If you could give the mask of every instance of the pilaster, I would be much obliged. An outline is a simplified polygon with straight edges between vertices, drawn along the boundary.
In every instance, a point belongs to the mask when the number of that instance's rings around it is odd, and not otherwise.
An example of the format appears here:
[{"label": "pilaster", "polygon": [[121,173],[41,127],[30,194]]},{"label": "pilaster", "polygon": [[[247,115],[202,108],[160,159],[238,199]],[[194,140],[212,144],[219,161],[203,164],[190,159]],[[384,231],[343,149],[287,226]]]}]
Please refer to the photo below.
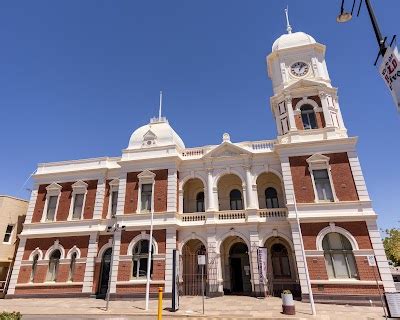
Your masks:
[{"label": "pilaster", "polygon": [[176,227],[166,228],[166,241],[165,274],[165,293],[172,293],[173,268],[173,250],[177,248]]},{"label": "pilaster", "polygon": [[95,200],[94,210],[93,215],[93,219],[101,219],[102,215],[103,207],[104,203],[105,191],[105,186],[106,182],[104,177],[98,180],[98,182]]},{"label": "pilaster", "polygon": [[124,213],[125,202],[126,192],[127,172],[122,172],[119,179],[118,191],[118,195],[117,208],[116,215],[123,215]]},{"label": "pilaster", "polygon": [[368,193],[366,185],[360,164],[356,151],[352,151],[347,153],[354,181],[359,199],[361,201],[370,201],[369,193]]},{"label": "pilaster", "polygon": [[92,293],[93,287],[94,273],[95,265],[95,261],[97,254],[98,248],[97,233],[90,234],[88,249],[87,253],[86,262],[82,292],[85,293]]},{"label": "pilaster", "polygon": [[321,101],[323,113],[325,121],[326,127],[333,127],[332,117],[331,116],[327,99],[328,97],[328,95],[324,92],[322,91],[318,93]]},{"label": "pilaster", "polygon": [[17,283],[21,265],[23,255],[25,247],[26,242],[26,238],[21,238],[18,247],[12,272],[10,279],[8,288],[7,295],[13,295],[15,292],[15,288]]},{"label": "pilaster", "polygon": [[177,171],[174,167],[173,169],[168,169],[167,193],[167,212],[177,212],[177,192],[178,188],[177,183],[178,183],[177,178]]},{"label": "pilaster", "polygon": [[110,293],[115,295],[117,287],[118,271],[120,254],[121,236],[121,230],[117,229],[114,234],[114,245],[112,251],[112,264],[110,272],[111,273],[110,278],[111,278],[110,283]]},{"label": "pilaster", "polygon": [[292,222],[290,223],[291,227],[291,230],[295,255],[297,267],[297,271],[301,288],[301,291],[303,295],[305,294],[309,294],[308,286],[307,284],[306,269],[306,264],[303,258],[301,240],[301,231],[298,226],[296,222]]},{"label": "pilaster", "polygon": [[292,100],[291,96],[285,96],[285,101],[287,109],[288,114],[289,126],[289,131],[297,131],[294,115],[292,104]]},{"label": "pilaster", "polygon": [[38,193],[38,191],[39,185],[35,183],[32,190],[29,203],[28,206],[26,215],[25,224],[28,224],[32,222],[32,218],[34,209],[36,204]]}]

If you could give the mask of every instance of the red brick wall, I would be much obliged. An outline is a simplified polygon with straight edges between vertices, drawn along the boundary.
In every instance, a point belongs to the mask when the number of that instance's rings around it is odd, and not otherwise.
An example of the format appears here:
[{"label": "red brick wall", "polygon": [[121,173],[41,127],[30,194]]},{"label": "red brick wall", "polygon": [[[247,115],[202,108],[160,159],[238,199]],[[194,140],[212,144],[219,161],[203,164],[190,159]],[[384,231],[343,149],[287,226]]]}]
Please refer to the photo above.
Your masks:
[{"label": "red brick wall", "polygon": [[65,286],[57,286],[51,287],[53,286],[33,287],[17,287],[15,291],[15,294],[42,294],[49,295],[53,294],[72,293],[81,293],[82,291],[82,285],[67,285]]},{"label": "red brick wall", "polygon": [[307,257],[307,265],[309,270],[310,278],[310,279],[315,280],[328,280],[328,276],[324,258],[323,256],[319,256],[317,257]]},{"label": "red brick wall", "polygon": [[[119,284],[118,286],[117,284],[117,294],[126,294],[141,293],[145,293],[146,291],[146,285],[144,284],[131,284],[123,285]],[[164,287],[164,285],[162,284],[151,284],[150,287],[150,293],[157,293],[159,287]]]},{"label": "red brick wall", "polygon": [[[360,280],[371,280],[375,281],[375,276],[376,274],[377,279],[380,280],[380,276],[378,268],[376,267],[369,266],[368,262],[367,257],[363,256],[356,256],[355,259],[359,277]],[[374,274],[375,271],[375,275]]]},{"label": "red brick wall", "polygon": [[27,239],[23,256],[23,260],[28,260],[31,253],[33,251],[38,247],[43,251],[44,256],[46,252],[54,243],[54,241],[58,239],[60,244],[65,248],[65,254],[75,245],[80,249],[82,258],[86,257],[89,239],[89,236],[70,236],[68,237],[64,237],[56,238],[58,237],[44,238],[33,238]]},{"label": "red brick wall", "polygon": [[[133,238],[134,238],[142,232],[138,231],[123,231],[121,237],[120,255],[124,255],[131,254],[133,253],[127,253],[128,247]],[[154,230],[153,232],[153,236],[155,240],[157,243],[158,249],[158,253],[160,254],[164,254],[165,252],[166,235],[166,231],[164,230]],[[147,234],[149,234],[149,231],[146,231]]]},{"label": "red brick wall", "polygon": [[[57,211],[55,217],[56,221],[66,221],[68,217],[71,204],[72,194],[72,184],[76,182],[69,182],[65,183],[59,183],[62,187]],[[83,215],[84,219],[92,219],[93,215],[97,185],[97,180],[84,181],[88,184],[88,186],[84,210]],[[35,206],[32,218],[32,222],[40,222],[42,217],[46,199],[46,187],[49,185],[40,185],[38,191],[38,195]]]},{"label": "red brick wall", "polygon": [[[331,169],[333,183],[336,195],[339,201],[354,201],[358,200],[358,197],[348,158],[347,153],[333,153],[324,155],[330,158],[329,162]],[[308,169],[308,164],[306,160],[312,155],[307,155],[305,156],[298,156],[289,158],[296,199],[300,203],[311,203],[315,201],[311,175]]]},{"label": "red brick wall", "polygon": [[[366,223],[363,221],[358,221],[354,222],[339,222],[335,223],[336,226],[341,227],[347,230],[356,240],[360,249],[372,249],[372,248]],[[317,250],[316,245],[316,238],[318,234],[321,230],[330,225],[326,222],[321,223],[303,223],[301,224],[303,239],[305,250]]]},{"label": "red brick wall", "polygon": [[[312,289],[314,294],[318,293],[319,294],[337,294],[345,296],[346,295],[379,295],[376,285],[346,285],[324,284],[321,288],[316,284],[312,284]],[[380,290],[383,290],[382,286]]]},{"label": "red brick wall", "polygon": [[[162,170],[152,170],[152,172],[156,174],[155,178],[154,195],[154,208],[155,212],[165,212],[167,209],[167,188],[168,172],[167,168]],[[124,213],[135,213],[137,209],[138,195],[138,179],[137,175],[141,172],[132,172],[127,174],[126,192],[125,201],[125,206]]]}]

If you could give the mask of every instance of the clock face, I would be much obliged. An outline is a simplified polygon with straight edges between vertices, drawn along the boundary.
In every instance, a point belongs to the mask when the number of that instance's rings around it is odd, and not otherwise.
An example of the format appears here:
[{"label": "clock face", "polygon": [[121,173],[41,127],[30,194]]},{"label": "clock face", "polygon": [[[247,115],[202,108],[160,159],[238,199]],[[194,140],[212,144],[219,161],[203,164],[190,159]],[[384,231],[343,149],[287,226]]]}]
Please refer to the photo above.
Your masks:
[{"label": "clock face", "polygon": [[291,65],[291,73],[296,76],[299,77],[303,76],[307,74],[309,70],[309,66],[307,63],[303,62],[295,62],[295,63]]}]

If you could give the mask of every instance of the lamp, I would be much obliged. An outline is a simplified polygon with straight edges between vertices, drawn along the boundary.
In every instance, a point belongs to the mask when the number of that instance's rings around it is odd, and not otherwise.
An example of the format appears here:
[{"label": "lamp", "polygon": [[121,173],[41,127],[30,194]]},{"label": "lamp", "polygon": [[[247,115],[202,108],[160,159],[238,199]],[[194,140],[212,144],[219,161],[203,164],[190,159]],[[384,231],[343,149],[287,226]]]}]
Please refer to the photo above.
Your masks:
[{"label": "lamp", "polygon": [[[344,0],[342,0],[341,9],[340,14],[337,16],[336,21],[339,23],[344,23],[350,21],[352,17],[352,13],[346,12],[344,10]],[[353,7],[352,11],[353,13],[354,5],[355,1],[353,1]]]}]

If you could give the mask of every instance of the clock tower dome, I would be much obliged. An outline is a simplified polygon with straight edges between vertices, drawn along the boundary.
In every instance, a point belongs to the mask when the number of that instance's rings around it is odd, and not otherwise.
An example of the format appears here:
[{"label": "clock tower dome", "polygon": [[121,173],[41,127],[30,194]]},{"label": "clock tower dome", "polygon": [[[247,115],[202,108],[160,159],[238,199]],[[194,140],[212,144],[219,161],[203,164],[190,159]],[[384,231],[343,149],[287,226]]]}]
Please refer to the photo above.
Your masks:
[{"label": "clock tower dome", "polygon": [[288,22],[287,33],[280,36],[272,45],[272,51],[267,57],[268,75],[272,82],[274,96],[271,99],[271,107],[277,126],[279,143],[285,143],[340,138],[347,137],[346,129],[341,114],[338,101],[337,88],[332,87],[325,59],[326,47],[315,40],[312,36],[302,32],[293,32]]}]

